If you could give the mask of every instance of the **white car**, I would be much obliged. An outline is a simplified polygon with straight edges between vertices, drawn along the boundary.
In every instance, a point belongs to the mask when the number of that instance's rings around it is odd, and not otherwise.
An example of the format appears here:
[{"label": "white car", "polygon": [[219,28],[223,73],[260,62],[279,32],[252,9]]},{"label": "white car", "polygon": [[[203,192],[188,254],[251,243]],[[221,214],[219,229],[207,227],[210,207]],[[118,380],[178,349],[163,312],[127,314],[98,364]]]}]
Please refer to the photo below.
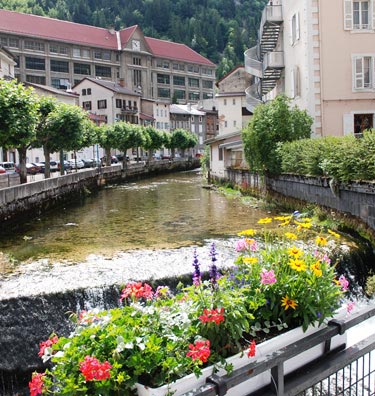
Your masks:
[{"label": "white car", "polygon": [[81,160],[79,159],[75,160],[70,160],[69,162],[71,165],[73,169],[81,169],[85,167],[85,163]]}]

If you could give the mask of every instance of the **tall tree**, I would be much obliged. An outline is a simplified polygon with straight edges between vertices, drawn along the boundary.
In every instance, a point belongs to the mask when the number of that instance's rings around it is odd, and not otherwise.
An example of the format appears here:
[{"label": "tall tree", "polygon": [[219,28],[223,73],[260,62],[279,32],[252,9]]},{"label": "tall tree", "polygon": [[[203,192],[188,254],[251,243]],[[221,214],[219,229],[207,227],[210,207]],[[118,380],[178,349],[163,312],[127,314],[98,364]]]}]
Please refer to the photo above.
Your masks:
[{"label": "tall tree", "polygon": [[27,150],[35,140],[36,134],[36,128],[39,116],[38,112],[39,106],[38,100],[32,88],[28,88],[23,85],[16,82],[15,80],[7,81],[0,79],[0,145],[6,149],[11,148],[16,148],[18,152],[20,161],[20,175],[21,183],[27,183],[26,162],[26,154]]}]

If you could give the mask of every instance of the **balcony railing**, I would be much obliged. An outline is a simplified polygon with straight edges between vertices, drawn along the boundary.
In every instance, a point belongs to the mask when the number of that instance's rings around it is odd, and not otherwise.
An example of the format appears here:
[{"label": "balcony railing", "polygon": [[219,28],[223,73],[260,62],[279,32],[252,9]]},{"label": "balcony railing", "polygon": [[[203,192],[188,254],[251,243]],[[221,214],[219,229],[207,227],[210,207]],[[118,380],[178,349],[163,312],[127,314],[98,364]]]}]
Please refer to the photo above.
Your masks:
[{"label": "balcony railing", "polygon": [[283,22],[282,9],[282,5],[267,5],[263,11],[262,16],[259,34],[260,44],[260,54],[262,59],[264,54],[270,51],[273,51],[277,44],[280,33],[280,29]]},{"label": "balcony railing", "polygon": [[280,69],[284,68],[284,52],[282,51],[273,51],[265,54],[263,61],[263,73],[264,73],[268,70],[276,69]]},{"label": "balcony railing", "polygon": [[122,114],[123,113],[129,113],[134,114],[138,112],[138,107],[132,106],[126,106],[121,109]]}]

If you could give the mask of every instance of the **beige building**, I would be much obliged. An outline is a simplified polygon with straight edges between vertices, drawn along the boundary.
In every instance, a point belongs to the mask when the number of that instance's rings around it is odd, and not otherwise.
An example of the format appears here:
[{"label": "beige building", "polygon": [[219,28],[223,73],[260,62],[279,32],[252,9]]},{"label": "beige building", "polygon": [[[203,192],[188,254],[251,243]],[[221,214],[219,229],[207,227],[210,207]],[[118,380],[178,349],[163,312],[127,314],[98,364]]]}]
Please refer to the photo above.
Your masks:
[{"label": "beige building", "polygon": [[111,81],[123,80],[127,88],[147,99],[160,100],[170,103],[174,97],[179,103],[195,102],[212,96],[215,82],[215,64],[185,45],[144,36],[139,26],[133,26],[117,31],[54,19],[4,10],[0,10],[0,45],[12,51],[17,60],[15,75],[21,81],[51,86],[60,89],[67,89],[77,84],[85,77],[98,78]]},{"label": "beige building", "polygon": [[1,46],[0,47],[0,78],[9,79],[13,79],[15,76],[14,68],[16,64],[15,58],[12,53],[5,48]]},{"label": "beige building", "polygon": [[243,151],[241,132],[247,125],[250,120],[252,113],[247,110],[246,105],[246,97],[245,90],[250,84],[252,79],[248,73],[246,73],[243,66],[238,66],[217,82],[218,93],[215,96],[216,105],[218,110],[218,119],[219,127],[217,136],[207,141],[210,146],[211,175],[220,179],[225,178],[227,169],[246,167]]},{"label": "beige building", "polygon": [[314,120],[313,130],[314,136],[341,135],[359,133],[365,128],[374,126],[375,106],[374,102],[375,84],[375,0],[274,0],[269,2],[263,11],[259,33],[259,44],[245,52],[245,66],[248,73],[255,77],[255,82],[247,87],[247,107],[251,112],[258,103],[266,101],[281,92],[292,98],[292,103],[308,111]]}]

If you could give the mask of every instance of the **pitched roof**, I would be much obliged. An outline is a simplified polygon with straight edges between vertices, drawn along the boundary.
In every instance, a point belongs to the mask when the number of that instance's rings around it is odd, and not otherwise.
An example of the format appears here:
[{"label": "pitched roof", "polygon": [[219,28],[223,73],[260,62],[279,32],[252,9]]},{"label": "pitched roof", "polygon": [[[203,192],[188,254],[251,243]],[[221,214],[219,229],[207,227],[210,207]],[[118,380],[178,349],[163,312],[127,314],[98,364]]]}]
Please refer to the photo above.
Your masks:
[{"label": "pitched roof", "polygon": [[215,66],[215,64],[192,49],[184,44],[176,43],[164,40],[157,39],[148,37],[145,37],[147,43],[151,49],[153,54],[154,55],[161,58],[174,59],[178,59],[178,60],[207,65],[213,67]]},{"label": "pitched roof", "polygon": [[[10,33],[27,36],[53,40],[115,50],[119,50],[119,45],[123,48],[139,25],[123,29],[118,32],[102,28],[34,15],[0,9],[0,31]],[[174,59],[214,67],[215,64],[187,46],[186,45],[148,37],[144,38],[153,55],[161,58]],[[120,43],[117,41],[118,35]]]},{"label": "pitched roof", "polygon": [[83,80],[74,86],[75,87],[81,83],[82,81],[87,80],[97,84],[116,93],[129,95],[136,96],[142,96],[141,94],[137,93],[126,87],[124,87],[117,83],[111,81],[92,78],[90,77],[85,77]]},{"label": "pitched roof", "polygon": [[117,49],[117,38],[115,32],[111,32],[106,29],[61,20],[21,13],[0,9],[0,30],[4,32],[19,34],[32,37],[38,37],[48,39],[97,47],[112,49]]}]

